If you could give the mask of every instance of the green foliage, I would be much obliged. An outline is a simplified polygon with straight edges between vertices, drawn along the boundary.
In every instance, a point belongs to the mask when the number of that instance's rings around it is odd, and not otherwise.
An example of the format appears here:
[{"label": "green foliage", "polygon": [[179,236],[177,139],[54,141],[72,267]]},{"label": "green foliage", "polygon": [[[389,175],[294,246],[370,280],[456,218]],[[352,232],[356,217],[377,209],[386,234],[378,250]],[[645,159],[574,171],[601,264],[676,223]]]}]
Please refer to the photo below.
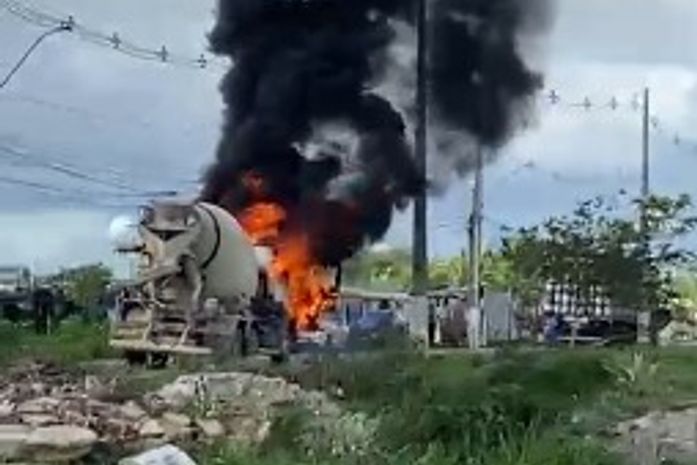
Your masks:
[{"label": "green foliage", "polygon": [[105,291],[106,287],[112,279],[112,274],[111,270],[102,264],[96,264],[63,270],[58,274],[52,277],[53,281],[59,282],[67,288],[67,292],[70,299],[81,308],[87,310],[92,310],[96,308]]},{"label": "green foliage", "polygon": [[469,271],[466,265],[466,258],[463,256],[456,256],[451,258],[437,259],[432,261],[429,266],[429,275],[430,285],[432,289],[455,288],[466,286]]},{"label": "green foliage", "polygon": [[673,306],[673,316],[679,320],[686,321],[693,321],[697,313],[697,275],[692,271],[683,270],[674,277],[674,286],[676,295]]},{"label": "green foliage", "polygon": [[625,394],[638,397],[649,395],[655,395],[660,389],[658,373],[659,365],[657,361],[651,359],[644,353],[637,352],[632,354],[631,358],[629,362],[622,360],[614,359],[605,366],[615,379],[618,389],[623,390]]},{"label": "green foliage", "polygon": [[542,354],[518,354],[511,352],[487,361],[465,356],[457,356],[427,359],[415,354],[393,354],[384,358],[378,356],[351,362],[334,360],[312,368],[300,376],[301,382],[309,387],[330,390],[341,385],[347,405],[381,418],[371,463],[384,462],[386,457],[394,458],[394,463],[487,463],[506,449],[524,454],[525,439],[532,443],[548,427],[565,421],[577,406],[612,385],[613,379],[604,368],[601,354],[546,353]]},{"label": "green foliage", "polygon": [[394,249],[386,251],[365,251],[345,263],[343,269],[344,284],[384,291],[404,291],[410,288],[411,280],[411,256],[408,251],[401,249]]},{"label": "green foliage", "polygon": [[[590,292],[593,286],[599,285],[603,287],[616,305],[636,309],[664,309],[674,301],[672,278],[668,271],[690,259],[691,254],[675,246],[675,239],[694,229],[697,219],[686,215],[691,205],[687,195],[676,198],[652,197],[645,202],[646,236],[638,227],[634,217],[623,217],[620,206],[612,205],[600,197],[580,204],[571,216],[555,217],[536,227],[521,229],[503,240],[501,256],[509,263],[514,289],[526,303],[536,302],[546,281],[571,282],[578,286],[582,292]],[[646,237],[651,237],[651,245],[647,247]]]},{"label": "green foliage", "polygon": [[270,454],[263,454],[256,450],[252,449],[242,449],[238,447],[234,447],[227,443],[220,443],[200,453],[197,462],[203,465],[293,465],[310,464],[310,461],[301,461],[289,454],[278,453]]},{"label": "green foliage", "polygon": [[[381,291],[408,291],[411,286],[412,261],[410,251],[402,249],[394,249],[386,251],[366,251],[346,262],[343,269],[343,278],[346,285]],[[463,286],[467,278],[467,272],[464,257],[450,257],[452,258],[436,259],[429,264],[429,279],[431,288],[438,289]]]},{"label": "green foliage", "polygon": [[[624,462],[605,452],[594,434],[631,415],[641,415],[656,407],[668,408],[693,399],[697,384],[697,352],[689,349],[669,349],[637,355],[631,352],[604,350],[526,352],[504,351],[491,356],[454,355],[428,358],[412,353],[360,356],[350,360],[332,358],[294,374],[304,387],[333,392],[341,385],[345,407],[348,412],[362,412],[380,421],[368,454],[340,456],[305,454],[297,441],[298,433],[306,430],[302,422],[314,422],[313,418],[292,414],[272,431],[272,438],[259,449],[240,450],[217,446],[201,456],[201,464],[302,465],[400,465],[406,463],[428,465],[612,465]],[[321,446],[331,443],[320,434],[315,441]]]},{"label": "green foliage", "polygon": [[108,328],[103,325],[86,324],[79,321],[68,320],[62,323],[56,332],[50,335],[37,335],[32,329],[10,324],[0,324],[0,365],[17,361],[17,359],[32,358],[62,363],[74,363],[108,357],[111,353],[108,344]]}]

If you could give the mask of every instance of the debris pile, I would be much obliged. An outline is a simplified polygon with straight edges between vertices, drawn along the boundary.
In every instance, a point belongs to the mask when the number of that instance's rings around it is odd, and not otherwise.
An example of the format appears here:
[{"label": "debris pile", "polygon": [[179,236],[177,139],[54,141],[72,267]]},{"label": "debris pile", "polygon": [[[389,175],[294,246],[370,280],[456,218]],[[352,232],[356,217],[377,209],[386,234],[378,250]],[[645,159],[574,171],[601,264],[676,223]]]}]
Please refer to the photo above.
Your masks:
[{"label": "debris pile", "polygon": [[319,419],[318,424],[341,424],[342,410],[322,393],[305,391],[299,386],[281,379],[246,373],[215,373],[181,376],[176,381],[138,399],[119,399],[114,392],[116,383],[103,383],[94,376],[67,372],[50,365],[36,364],[0,377],[0,462],[43,460],[51,462],[71,462],[86,456],[99,444],[124,453],[133,453],[170,443],[185,445],[222,438],[246,445],[258,444],[268,438],[275,417],[286,407],[297,407]]},{"label": "debris pile", "polygon": [[617,437],[616,450],[626,457],[631,458],[631,462],[640,465],[657,465],[668,461],[679,463],[693,463],[697,457],[697,407],[691,407],[683,410],[667,411],[653,411],[641,417],[620,423],[616,428],[615,433]]}]

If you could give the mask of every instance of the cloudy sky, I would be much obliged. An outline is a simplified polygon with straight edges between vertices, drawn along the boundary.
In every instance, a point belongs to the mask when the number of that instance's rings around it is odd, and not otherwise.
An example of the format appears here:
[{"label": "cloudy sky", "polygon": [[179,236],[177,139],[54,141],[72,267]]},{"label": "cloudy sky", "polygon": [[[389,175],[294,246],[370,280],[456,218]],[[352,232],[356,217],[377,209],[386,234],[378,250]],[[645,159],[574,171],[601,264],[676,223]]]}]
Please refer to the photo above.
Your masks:
[{"label": "cloudy sky", "polygon": [[[65,266],[101,260],[115,267],[123,266],[111,253],[106,231],[113,216],[133,212],[143,191],[174,189],[194,193],[199,172],[213,156],[221,119],[221,104],[217,88],[224,62],[201,70],[139,60],[89,42],[73,34],[61,34],[46,40],[6,88],[0,89],[0,263],[25,263],[44,273]],[[693,177],[697,163],[697,53],[697,3],[691,0],[557,0],[556,24],[548,37],[531,51],[531,58],[545,70],[547,86],[562,97],[555,106],[541,97],[536,123],[507,146],[486,170],[486,232],[490,243],[495,243],[500,225],[530,225],[552,214],[567,212],[578,200],[598,194],[612,194],[623,188],[633,193],[639,191],[641,144],[641,114],[631,108],[632,99],[648,85],[652,93],[652,112],[659,124],[652,134],[652,189],[662,193],[697,193]],[[195,58],[206,48],[205,34],[213,26],[213,0],[121,0],[113,3],[88,0],[15,0],[59,17],[73,15],[79,23],[154,49],[164,44],[172,53]],[[458,252],[465,245],[464,222],[470,208],[469,180],[452,180],[445,194],[430,201],[430,254],[442,256]],[[2,77],[43,29],[4,11],[0,0],[0,72]],[[409,211],[397,216],[387,240],[394,245],[409,245],[411,225]],[[589,110],[574,106],[588,97],[594,106]],[[621,106],[613,111],[608,104],[614,96]],[[674,144],[674,134],[680,134],[680,144]]]}]

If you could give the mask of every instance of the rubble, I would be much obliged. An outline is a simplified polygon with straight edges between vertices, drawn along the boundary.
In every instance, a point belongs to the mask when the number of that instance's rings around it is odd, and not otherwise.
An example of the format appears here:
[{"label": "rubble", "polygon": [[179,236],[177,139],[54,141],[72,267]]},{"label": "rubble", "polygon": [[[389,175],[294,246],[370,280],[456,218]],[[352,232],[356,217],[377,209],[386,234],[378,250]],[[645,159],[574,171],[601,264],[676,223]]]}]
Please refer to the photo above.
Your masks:
[{"label": "rubble", "polygon": [[21,458],[21,450],[25,445],[32,429],[24,425],[0,425],[0,462],[5,462],[15,460]]},{"label": "rubble", "polygon": [[225,428],[219,420],[213,419],[203,420],[205,419],[196,419],[196,425],[201,431],[206,438],[213,439],[218,438],[224,436],[225,432]]},{"label": "rubble", "polygon": [[681,463],[693,463],[697,458],[697,408],[693,407],[675,411],[656,411],[637,418],[620,423],[614,431],[617,438],[615,449],[625,456],[631,458],[632,463],[643,465],[656,465],[670,461]]},{"label": "rubble", "polygon": [[22,459],[35,461],[39,460],[52,463],[58,462],[62,463],[75,461],[89,454],[98,439],[97,434],[89,429],[63,425],[38,428],[30,432],[21,450]]},{"label": "rubble", "polygon": [[[26,371],[12,371],[7,375],[0,375],[0,461],[37,460],[53,463],[66,463],[88,455],[96,444],[108,445],[110,449],[135,452],[168,443],[186,445],[195,440],[210,441],[224,438],[245,445],[259,444],[269,436],[273,422],[283,409],[292,406],[305,410],[323,425],[321,431],[331,431],[330,425],[335,424],[342,428],[344,422],[342,410],[323,393],[303,390],[300,386],[278,378],[238,372],[185,375],[140,399],[124,399],[109,393],[115,383],[103,382],[94,376],[77,373],[67,374],[52,367],[33,365]],[[310,440],[316,443],[319,439],[315,434]]]}]

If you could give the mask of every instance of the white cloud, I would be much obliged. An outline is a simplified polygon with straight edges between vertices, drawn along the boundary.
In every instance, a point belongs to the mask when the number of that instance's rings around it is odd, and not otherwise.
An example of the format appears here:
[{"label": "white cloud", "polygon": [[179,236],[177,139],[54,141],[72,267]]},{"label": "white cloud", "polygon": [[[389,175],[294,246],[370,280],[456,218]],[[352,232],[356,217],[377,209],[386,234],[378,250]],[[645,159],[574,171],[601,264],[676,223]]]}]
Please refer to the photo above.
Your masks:
[{"label": "white cloud", "polygon": [[111,266],[116,264],[108,239],[108,229],[111,218],[108,213],[70,210],[48,210],[28,213],[6,213],[2,215],[2,228],[0,228],[0,242],[2,249],[2,262],[24,264],[34,267],[38,273],[47,273],[55,271],[60,267],[66,267],[102,261]]},{"label": "white cloud", "polygon": [[[41,156],[55,156],[101,176],[106,170],[144,188],[195,187],[187,182],[197,177],[201,168],[213,158],[219,131],[222,104],[217,87],[220,73],[172,68],[156,63],[142,62],[70,36],[55,37],[43,45],[0,96],[0,139],[26,148]],[[627,100],[648,84],[652,89],[652,108],[666,126],[689,134],[697,121],[697,61],[691,44],[697,43],[697,4],[692,0],[558,0],[558,22],[550,38],[535,49],[536,60],[545,64],[548,85],[575,99],[589,96],[595,102],[608,101],[614,95]],[[640,150],[640,115],[620,116],[605,112],[542,109],[538,128],[514,141],[486,173],[488,233],[494,235],[496,220],[526,225],[550,214],[568,210],[578,198],[625,187],[637,188]],[[113,260],[105,232],[116,209],[97,210],[89,203],[119,203],[99,196],[102,187],[38,170],[9,164],[0,154],[1,174],[94,193],[84,205],[67,202],[54,194],[0,184],[0,262],[35,262],[44,269],[98,260]],[[166,0],[99,2],[92,0],[31,0],[39,8],[62,15],[73,14],[77,20],[107,32],[116,31],[138,43],[157,48],[166,43],[171,51],[196,57],[206,46],[205,34],[211,29],[214,1]],[[455,252],[465,244],[465,220],[469,207],[469,186],[459,181],[444,196],[431,200],[431,251],[439,256]],[[652,181],[658,190],[690,190],[696,161],[671,145],[668,135],[655,138]],[[36,36],[40,30],[0,13],[0,75]],[[411,212],[398,215],[387,241],[408,246],[411,235]],[[410,96],[407,84],[386,89],[405,106]],[[409,68],[410,53],[400,52],[402,69]],[[536,171],[519,168],[531,159],[540,169]],[[575,180],[554,179],[549,173],[557,172]]]}]

